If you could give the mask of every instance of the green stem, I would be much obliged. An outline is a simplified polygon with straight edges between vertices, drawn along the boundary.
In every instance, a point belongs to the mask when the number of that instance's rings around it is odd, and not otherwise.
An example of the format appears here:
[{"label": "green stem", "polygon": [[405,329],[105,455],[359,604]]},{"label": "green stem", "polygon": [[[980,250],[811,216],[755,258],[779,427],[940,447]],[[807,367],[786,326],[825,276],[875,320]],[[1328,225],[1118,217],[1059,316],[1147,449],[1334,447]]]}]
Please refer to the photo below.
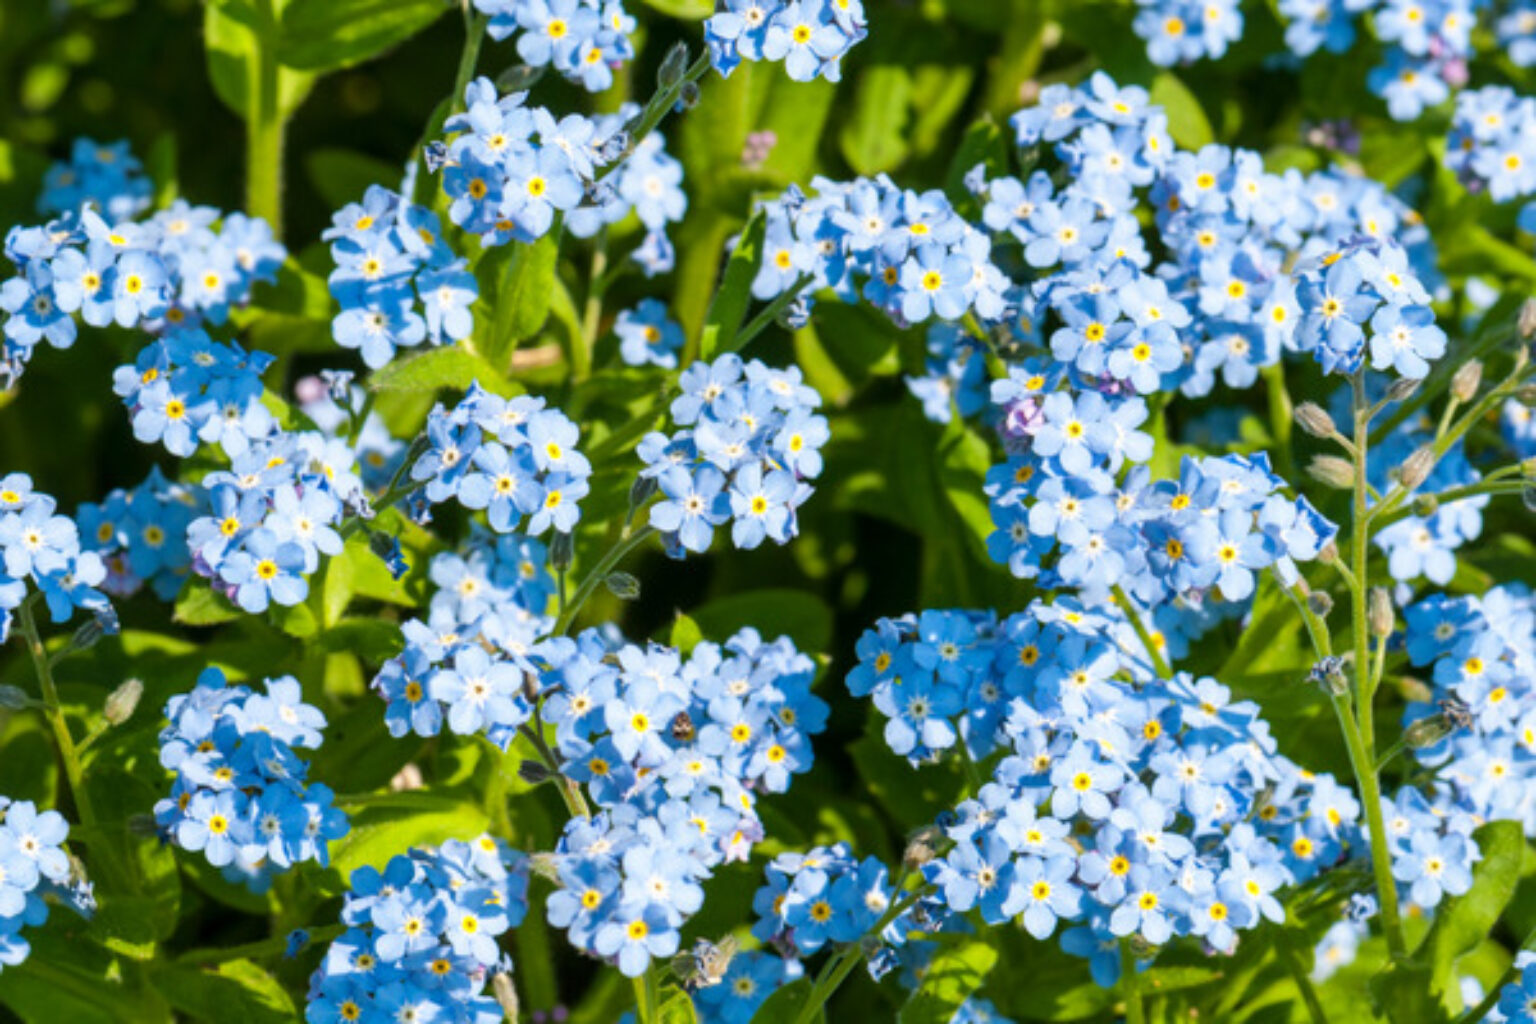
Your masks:
[{"label": "green stem", "polygon": [[558,618],[551,632],[550,636],[563,636],[568,632],[575,618],[591,595],[620,561],[628,554],[656,532],[654,527],[648,525],[623,538],[608,551],[597,564],[581,581],[574,596]]},{"label": "green stem", "polygon": [[1120,946],[1121,980],[1124,996],[1126,1024],[1145,1024],[1146,1019],[1140,989],[1140,980],[1137,970],[1135,957],[1128,939],[1121,939]]},{"label": "green stem", "polygon": [[[862,939],[844,945],[826,962],[813,983],[811,991],[794,1020],[794,1024],[810,1024],[853,969],[863,958]],[[920,887],[888,906],[881,918],[864,934],[877,936],[921,897],[926,887]],[[896,893],[903,892],[911,873],[902,875],[895,888]]]},{"label": "green stem", "polygon": [[620,157],[599,171],[595,178],[600,181],[616,170],[639,145],[660,123],[676,103],[686,83],[698,82],[711,67],[710,55],[707,47],[687,70],[682,78],[671,86],[660,90],[650,99],[630,131],[629,145]]},{"label": "green stem", "polygon": [[[1449,488],[1433,495],[1441,506],[1457,501],[1481,495],[1519,495],[1525,492],[1526,484],[1522,481],[1511,481],[1507,479],[1493,480],[1485,479],[1475,483]],[[1412,506],[1402,507],[1400,501],[1392,502],[1390,498],[1386,513],[1373,515],[1372,526],[1374,530],[1379,530],[1416,514]]]},{"label": "green stem", "polygon": [[1287,481],[1295,479],[1293,444],[1294,408],[1286,386],[1283,363],[1278,362],[1261,371],[1265,381],[1271,432],[1274,442],[1272,450],[1275,454],[1278,474]]},{"label": "green stem", "polygon": [[416,148],[417,172],[413,201],[421,205],[432,205],[434,193],[432,185],[433,175],[427,172],[425,165],[425,145],[442,133],[443,126],[449,116],[464,109],[464,92],[475,71],[490,17],[477,13],[470,14],[467,4],[464,12],[465,38],[456,72],[453,89],[445,104],[439,103],[439,112],[430,119]]},{"label": "green stem", "polygon": [[24,600],[16,611],[16,620],[21,635],[30,655],[40,686],[45,707],[44,711],[53,733],[81,822],[84,826],[93,827],[97,819],[89,794],[85,786],[83,765],[63,710],[52,673],[52,667],[32,611],[33,599]]},{"label": "green stem", "polygon": [[812,275],[802,274],[787,291],[778,296],[762,309],[754,318],[741,328],[723,351],[740,352],[759,334],[774,322],[784,310],[788,309],[813,279]]},{"label": "green stem", "polygon": [[1329,1024],[1329,1019],[1322,1005],[1315,988],[1295,947],[1289,921],[1286,926],[1277,930],[1277,951],[1293,978],[1313,1024]]},{"label": "green stem", "polygon": [[[1501,977],[1491,987],[1484,999],[1456,1020],[1455,1024],[1476,1024],[1486,1018],[1498,1004],[1504,987],[1517,979],[1521,972],[1512,962]],[[1536,941],[1536,928],[1533,928],[1515,950],[1516,955],[1532,946]]]},{"label": "green stem", "polygon": [[267,220],[276,239],[282,237],[282,191],[285,121],[281,107],[279,84],[280,70],[273,41],[279,36],[279,27],[274,0],[254,0],[256,23],[251,34],[255,51],[249,58],[246,171],[247,214]]},{"label": "green stem", "polygon": [[572,354],[573,381],[580,382],[590,375],[601,319],[605,286],[604,281],[608,262],[607,247],[607,233],[606,228],[599,232],[594,240],[587,295],[583,313],[581,335],[574,346]]},{"label": "green stem", "polygon": [[1362,372],[1352,376],[1354,423],[1354,488],[1350,554],[1353,565],[1351,593],[1352,645],[1356,709],[1352,716],[1346,695],[1336,695],[1333,700],[1360,790],[1367,817],[1371,855],[1382,922],[1390,955],[1395,959],[1407,954],[1381,803],[1379,778],[1374,755],[1373,692],[1371,681],[1368,610],[1369,580],[1367,575],[1370,534],[1367,482],[1370,413]]},{"label": "green stem", "polygon": [[540,760],[550,771],[569,813],[574,817],[591,818],[591,813],[578,783],[563,774],[560,769],[561,761],[548,744],[541,732],[542,722],[537,730],[526,725],[520,727],[519,732],[529,740]]},{"label": "green stem", "polygon": [[1151,635],[1142,622],[1133,604],[1120,586],[1117,584],[1112,587],[1113,598],[1131,624],[1147,653],[1159,678],[1168,679],[1173,675],[1171,669]]},{"label": "green stem", "polygon": [[658,1024],[660,1003],[659,992],[659,981],[656,967],[652,963],[643,975],[632,979],[636,997],[636,1005],[638,1024]]}]

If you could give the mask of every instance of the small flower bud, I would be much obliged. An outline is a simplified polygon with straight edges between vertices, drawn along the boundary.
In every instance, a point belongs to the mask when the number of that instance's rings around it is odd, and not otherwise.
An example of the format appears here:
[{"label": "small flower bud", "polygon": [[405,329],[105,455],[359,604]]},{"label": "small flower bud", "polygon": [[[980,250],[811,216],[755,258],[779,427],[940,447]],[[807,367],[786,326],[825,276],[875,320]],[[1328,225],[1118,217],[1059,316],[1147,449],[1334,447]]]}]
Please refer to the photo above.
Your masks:
[{"label": "small flower bud", "polygon": [[520,63],[509,67],[498,75],[495,81],[500,93],[523,92],[529,90],[542,79],[545,71],[545,65],[532,66]]},{"label": "small flower bud", "polygon": [[522,691],[524,699],[530,704],[536,703],[541,693],[541,681],[536,673],[525,671],[522,678]]},{"label": "small flower bud", "polygon": [[1437,713],[1413,722],[1405,731],[1404,736],[1408,746],[1414,749],[1423,749],[1434,745],[1454,732],[1454,727],[1444,713]]},{"label": "small flower bud", "polygon": [[1524,459],[1521,463],[1521,472],[1522,476],[1529,480],[1536,480],[1536,457]]},{"label": "small flower bud", "polygon": [[675,110],[680,113],[691,109],[698,105],[700,97],[700,88],[696,82],[686,81],[681,86]]},{"label": "small flower bud", "polygon": [[1336,697],[1348,692],[1348,681],[1344,673],[1345,666],[1344,659],[1337,657],[1327,657],[1316,663],[1309,673],[1309,680]]},{"label": "small flower bud", "polygon": [[1369,595],[1368,612],[1369,625],[1373,635],[1379,638],[1390,637],[1394,627],[1394,611],[1391,596],[1385,587],[1373,587]]},{"label": "small flower bud", "polygon": [[1321,438],[1332,438],[1337,432],[1336,425],[1330,415],[1318,403],[1304,402],[1295,409],[1295,419],[1308,434]]},{"label": "small flower bud", "polygon": [[574,539],[572,533],[557,531],[549,545],[549,564],[557,572],[562,572],[568,569],[572,563],[574,555]]},{"label": "small flower bud", "polygon": [[434,141],[427,144],[423,149],[423,161],[428,173],[436,173],[449,163],[449,150],[446,144],[440,141]]},{"label": "small flower bud", "polygon": [[1414,378],[1399,378],[1390,385],[1387,392],[1387,399],[1392,402],[1404,401],[1413,395],[1418,389],[1422,381]]},{"label": "small flower bud", "polygon": [[1470,402],[1476,395],[1481,383],[1483,368],[1483,364],[1478,360],[1471,360],[1458,368],[1453,376],[1450,387],[1450,393],[1457,402]]},{"label": "small flower bud", "polygon": [[1424,444],[1408,456],[1399,469],[1397,474],[1400,484],[1408,491],[1416,490],[1427,479],[1437,460],[1432,447]]},{"label": "small flower bud", "polygon": [[1334,606],[1333,600],[1328,593],[1321,591],[1315,591],[1307,595],[1307,603],[1310,610],[1320,618],[1327,618]]},{"label": "small flower bud", "polygon": [[910,835],[903,857],[903,868],[908,871],[916,871],[939,856],[939,847],[948,840],[942,829],[935,825],[929,825],[921,828]]},{"label": "small flower bud", "polygon": [[9,685],[0,685],[0,711],[18,711],[29,707],[33,702],[26,692],[17,687]]},{"label": "small flower bud", "polygon": [[1314,457],[1307,467],[1308,475],[1327,486],[1339,489],[1350,489],[1354,482],[1354,467],[1348,460],[1330,455],[1319,455]]},{"label": "small flower bud", "polygon": [[608,590],[619,600],[628,601],[638,599],[641,593],[640,581],[634,575],[619,571],[610,573],[605,579],[605,584]]},{"label": "small flower bud", "polygon": [[1404,700],[1411,703],[1430,703],[1433,699],[1434,693],[1430,686],[1421,680],[1410,676],[1402,676],[1399,680],[1399,690]]},{"label": "small flower bud", "polygon": [[69,642],[66,653],[88,650],[110,632],[106,623],[100,617],[94,616],[76,629]]},{"label": "small flower bud", "polygon": [[1321,564],[1330,565],[1337,563],[1340,557],[1339,550],[1335,542],[1329,541],[1319,552],[1317,559]]},{"label": "small flower bud", "polygon": [[1413,513],[1421,518],[1427,518],[1435,514],[1440,504],[1438,498],[1432,494],[1422,494],[1414,496],[1413,505]]},{"label": "small flower bud", "polygon": [[1522,339],[1528,341],[1536,336],[1536,299],[1527,299],[1520,311],[1518,318],[1518,330]]},{"label": "small flower bud", "polygon": [[389,789],[393,792],[408,792],[422,789],[425,785],[424,776],[419,766],[413,762],[408,762],[392,777],[389,783]]},{"label": "small flower bud", "polygon": [[520,779],[531,785],[539,785],[549,780],[553,776],[553,772],[544,764],[540,761],[532,759],[526,759],[519,762],[517,772]]},{"label": "small flower bud", "polygon": [[546,852],[538,852],[530,855],[528,861],[531,872],[558,885],[564,886],[559,873],[559,861],[554,854]]},{"label": "small flower bud", "polygon": [[511,973],[503,971],[492,976],[491,985],[493,996],[502,1010],[506,1024],[518,1024],[520,1009],[519,1002]]},{"label": "small flower bud", "polygon": [[121,725],[131,717],[136,709],[144,690],[143,682],[136,678],[129,678],[109,694],[104,705],[104,717],[111,726]]},{"label": "small flower bud", "polygon": [[658,69],[657,80],[660,89],[665,90],[678,84],[686,72],[690,54],[687,41],[678,41],[667,53]]},{"label": "small flower bud", "polygon": [[656,494],[659,488],[659,481],[654,477],[641,476],[636,478],[630,489],[628,514],[626,518],[626,523]]}]

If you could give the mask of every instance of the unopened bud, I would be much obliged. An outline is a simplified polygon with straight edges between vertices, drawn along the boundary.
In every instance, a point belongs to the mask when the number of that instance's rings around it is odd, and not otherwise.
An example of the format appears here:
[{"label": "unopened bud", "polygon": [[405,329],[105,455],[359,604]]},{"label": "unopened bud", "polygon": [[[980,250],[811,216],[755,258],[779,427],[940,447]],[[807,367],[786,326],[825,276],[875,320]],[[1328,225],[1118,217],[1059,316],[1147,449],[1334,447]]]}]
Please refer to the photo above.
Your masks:
[{"label": "unopened bud", "polygon": [[657,77],[658,85],[662,90],[669,89],[681,81],[686,71],[689,59],[689,48],[686,41],[679,41],[668,51],[659,68]]},{"label": "unopened bud", "polygon": [[1316,560],[1325,565],[1331,565],[1337,563],[1340,557],[1339,550],[1335,542],[1331,541],[1321,548]]},{"label": "unopened bud", "polygon": [[94,616],[78,627],[71,637],[67,648],[68,652],[84,651],[92,647],[110,632],[108,625],[103,619],[98,616]]},{"label": "unopened bud", "polygon": [[1410,676],[1400,676],[1398,689],[1406,703],[1428,703],[1432,701],[1434,696],[1434,691],[1428,684],[1417,678]]},{"label": "unopened bud", "polygon": [[527,91],[541,80],[545,71],[545,65],[531,65],[519,63],[511,66],[499,74],[496,79],[497,90],[502,93]]},{"label": "unopened bud", "polygon": [[1527,299],[1520,311],[1517,324],[1519,333],[1522,339],[1529,341],[1536,336],[1536,299]]},{"label": "unopened bud", "polygon": [[1334,604],[1333,600],[1328,593],[1321,591],[1315,591],[1307,595],[1307,603],[1310,610],[1320,618],[1326,618],[1332,611]]},{"label": "unopened bud", "polygon": [[1520,464],[1522,475],[1527,479],[1536,479],[1536,457],[1524,459]]},{"label": "unopened bud", "polygon": [[520,1008],[518,999],[511,974],[507,972],[500,972],[492,976],[492,992],[495,999],[503,1011],[505,1021],[509,1024],[518,1024]]},{"label": "unopened bud", "polygon": [[17,711],[25,709],[33,703],[27,693],[19,688],[11,685],[0,685],[0,711]]},{"label": "unopened bud", "polygon": [[947,837],[937,825],[929,825],[921,828],[910,835],[903,857],[904,870],[915,871],[938,857],[940,845],[947,841]]},{"label": "unopened bud", "polygon": [[696,107],[700,98],[700,88],[696,82],[686,81],[681,86],[677,103],[675,109],[680,113]]},{"label": "unopened bud", "polygon": [[557,572],[562,572],[568,569],[572,563],[574,555],[574,539],[571,533],[557,530],[549,545],[549,564]]},{"label": "unopened bud", "polygon": [[1387,391],[1387,399],[1392,402],[1401,402],[1412,396],[1418,389],[1422,381],[1414,378],[1398,378],[1392,382]]},{"label": "unopened bud", "polygon": [[1450,387],[1450,393],[1456,401],[1463,403],[1471,401],[1476,395],[1481,383],[1483,364],[1478,360],[1471,360],[1458,368],[1453,376]]},{"label": "unopened bud", "polygon": [[617,571],[609,574],[605,579],[605,584],[608,590],[619,600],[630,601],[639,598],[641,591],[640,581],[633,575],[625,572]]},{"label": "unopened bud", "polygon": [[547,781],[553,776],[553,772],[541,761],[530,759],[526,759],[519,762],[517,772],[520,779],[531,785],[538,785]]},{"label": "unopened bud", "polygon": [[535,673],[524,671],[522,679],[522,691],[524,699],[530,704],[536,703],[540,695],[542,687],[539,676]]},{"label": "unopened bud", "polygon": [[1372,634],[1380,639],[1391,635],[1394,627],[1394,609],[1389,591],[1382,587],[1375,587],[1370,591],[1368,606],[1368,620]]},{"label": "unopened bud", "polygon": [[111,726],[121,725],[131,717],[136,709],[144,690],[143,682],[136,678],[130,678],[117,687],[107,698],[104,705],[104,717]]},{"label": "unopened bud", "polygon": [[1408,491],[1416,490],[1427,479],[1437,460],[1433,447],[1424,444],[1408,456],[1399,469],[1397,475],[1401,486]]},{"label": "unopened bud", "polygon": [[659,482],[655,477],[645,476],[639,476],[632,485],[629,494],[629,506],[626,518],[626,524],[632,520],[634,516],[657,492],[659,488]]},{"label": "unopened bud", "polygon": [[1316,403],[1304,402],[1295,409],[1295,417],[1297,421],[1306,432],[1314,437],[1325,438],[1333,437],[1337,432],[1336,424],[1326,410]]},{"label": "unopened bud", "polygon": [[1454,727],[1446,715],[1441,712],[1413,722],[1405,731],[1404,737],[1408,746],[1414,749],[1423,749],[1434,745],[1454,732]]},{"label": "unopened bud", "polygon": [[1416,516],[1427,519],[1438,511],[1440,502],[1434,494],[1421,494],[1414,497],[1413,511]]},{"label": "unopened bud", "polygon": [[1354,467],[1348,460],[1330,455],[1319,455],[1314,457],[1307,467],[1308,475],[1327,486],[1339,489],[1350,489],[1354,483]]},{"label": "unopened bud", "polygon": [[1337,657],[1327,657],[1316,663],[1309,673],[1309,680],[1336,697],[1348,692],[1348,681],[1344,673],[1345,666],[1344,659]]},{"label": "unopened bud", "polygon": [[559,869],[561,861],[554,854],[546,852],[535,852],[528,857],[528,864],[532,873],[563,887],[564,883],[561,879]]}]

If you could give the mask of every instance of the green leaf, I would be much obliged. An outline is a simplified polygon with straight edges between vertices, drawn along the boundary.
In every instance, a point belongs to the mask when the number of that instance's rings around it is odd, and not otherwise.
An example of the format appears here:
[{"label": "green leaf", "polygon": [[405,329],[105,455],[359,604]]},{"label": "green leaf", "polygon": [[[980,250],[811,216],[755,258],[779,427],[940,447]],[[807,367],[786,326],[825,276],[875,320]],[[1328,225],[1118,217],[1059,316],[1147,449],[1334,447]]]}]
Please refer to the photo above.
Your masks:
[{"label": "green leaf", "polygon": [[205,969],[183,966],[171,966],[155,974],[155,986],[175,1008],[197,1019],[213,1022],[238,1020],[247,1024],[289,1024],[298,1018],[298,1012],[287,992],[277,980],[250,960],[238,959]]},{"label": "green leaf", "polygon": [[709,308],[701,337],[700,351],[702,359],[711,360],[723,352],[735,350],[734,340],[743,323],[751,301],[751,286],[762,257],[762,245],[766,228],[766,215],[760,209],[747,224],[727,262],[720,286]]},{"label": "green leaf", "polygon": [[322,72],[348,67],[369,60],[398,45],[425,29],[448,9],[442,0],[291,0],[281,19],[281,34],[278,52],[279,61],[288,67],[309,71]]},{"label": "green leaf", "polygon": [[559,232],[552,231],[531,244],[515,243],[495,249],[482,263],[482,282],[490,275],[489,299],[480,308],[494,311],[493,315],[477,317],[475,337],[477,348],[494,367],[509,366],[511,354],[520,342],[536,334],[549,317],[555,284]]},{"label": "green leaf", "polygon": [[789,636],[802,651],[814,653],[826,650],[830,644],[832,612],[820,598],[800,590],[782,589],[760,589],[726,596],[709,602],[692,610],[692,617],[704,635],[723,640],[747,625],[758,628],[766,640],[782,634]]},{"label": "green leaf", "polygon": [[444,389],[467,390],[475,381],[488,391],[504,396],[520,393],[522,388],[509,380],[487,360],[466,348],[455,345],[429,349],[405,359],[396,359],[368,377],[369,387],[378,391],[433,392]]},{"label": "green leaf", "polygon": [[806,1004],[811,994],[812,984],[808,978],[802,978],[775,991],[758,1009],[751,1019],[751,1024],[794,1024],[798,1019],[801,1010]]},{"label": "green leaf", "polygon": [[688,20],[701,20],[707,18],[714,12],[715,6],[712,0],[642,0],[647,6],[671,17]]},{"label": "green leaf", "polygon": [[273,624],[289,635],[301,639],[306,639],[314,636],[318,633],[320,626],[315,614],[309,603],[305,602],[292,606],[285,606],[274,603],[268,606],[268,615]]},{"label": "green leaf", "polygon": [[334,623],[316,639],[315,644],[319,650],[327,652],[350,652],[370,662],[380,663],[398,654],[403,647],[403,638],[399,624],[382,619],[372,618],[347,618]]},{"label": "green leaf", "polygon": [[437,845],[450,838],[467,840],[484,833],[490,824],[486,814],[476,801],[442,791],[414,791],[369,797],[358,809],[347,808],[351,819],[351,830],[347,836],[331,845],[332,865],[345,878],[358,867],[369,865],[382,869],[390,859],[412,847]]},{"label": "green leaf", "polygon": [[696,621],[689,616],[679,611],[676,615],[670,634],[669,644],[685,656],[689,655],[692,651],[703,639],[702,631]]},{"label": "green leaf", "polygon": [[1151,103],[1163,106],[1168,118],[1168,132],[1176,144],[1187,149],[1196,150],[1215,141],[1214,133],[1200,101],[1175,74],[1164,71],[1155,76],[1149,91]]},{"label": "green leaf", "polygon": [[685,991],[674,989],[661,1005],[659,1016],[659,1024],[697,1024],[698,1020],[697,1010],[691,996]]},{"label": "green leaf", "polygon": [[1450,898],[1438,908],[1434,925],[1414,956],[1429,965],[1431,993],[1438,996],[1449,1012],[1459,1012],[1461,1008],[1455,969],[1458,960],[1473,950],[1489,936],[1514,894],[1520,875],[1526,844],[1521,825],[1514,821],[1504,820],[1486,823],[1473,834],[1483,857],[1473,868],[1473,886],[1463,895]]},{"label": "green leaf", "polygon": [[[327,347],[334,345],[330,331],[330,322],[334,311],[332,298],[325,278],[306,269],[290,257],[278,268],[275,283],[260,282],[256,285],[253,295],[253,307],[262,311],[323,322],[323,341]],[[275,346],[267,345],[264,350],[272,350]],[[280,343],[275,350],[284,351]]]},{"label": "green leaf", "polygon": [[221,594],[212,590],[208,580],[194,576],[188,579],[177,596],[173,612],[173,619],[182,624],[196,626],[214,625],[235,620],[242,614],[241,610]]},{"label": "green leaf", "polygon": [[[216,94],[223,103],[241,117],[246,117],[251,107],[251,90],[254,80],[252,64],[261,45],[275,46],[277,42],[276,26],[262,27],[251,6],[217,1],[206,4],[204,21],[204,38],[210,78]],[[278,103],[280,114],[292,114],[307,96],[314,83],[315,74],[278,67]]]},{"label": "green leaf", "polygon": [[899,1011],[898,1024],[948,1024],[960,1006],[979,989],[998,958],[998,950],[988,942],[976,941],[948,948],[937,953],[923,972],[921,984]]},{"label": "green leaf", "polygon": [[861,77],[855,95],[853,115],[839,134],[840,149],[848,163],[861,175],[870,176],[893,169],[905,159],[908,153],[907,126],[912,91],[912,76],[905,68],[895,65],[877,65],[867,69]]},{"label": "green leaf", "polygon": [[392,187],[401,181],[404,172],[400,166],[362,153],[340,148],[325,147],[316,149],[307,154],[305,163],[311,182],[329,207],[335,209],[361,198],[370,185],[379,184]]}]

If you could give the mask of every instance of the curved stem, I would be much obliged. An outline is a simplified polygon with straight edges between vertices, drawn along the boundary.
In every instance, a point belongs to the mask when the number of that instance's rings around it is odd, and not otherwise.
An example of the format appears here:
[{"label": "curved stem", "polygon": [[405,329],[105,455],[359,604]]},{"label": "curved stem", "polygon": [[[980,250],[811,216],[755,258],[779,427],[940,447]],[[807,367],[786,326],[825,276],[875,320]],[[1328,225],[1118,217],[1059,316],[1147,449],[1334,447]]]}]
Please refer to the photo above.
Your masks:
[{"label": "curved stem", "polygon": [[621,539],[612,547],[582,580],[575,594],[557,620],[551,632],[550,636],[562,636],[568,632],[575,618],[591,595],[618,563],[630,552],[656,532],[655,528],[648,525]]},{"label": "curved stem", "polygon": [[1147,653],[1159,678],[1167,679],[1173,675],[1171,669],[1161,652],[1153,637],[1142,622],[1133,604],[1120,586],[1116,583],[1111,592],[1115,601],[1131,624]]},{"label": "curved stem", "polygon": [[94,826],[96,817],[90,797],[84,783],[84,772],[79,752],[69,728],[52,673],[52,666],[31,610],[35,595],[22,602],[16,611],[16,619],[19,630],[32,661],[39,683],[44,703],[44,712],[50,724],[70,786],[77,812],[83,825]]},{"label": "curved stem", "polygon": [[1278,952],[1296,984],[1304,1005],[1313,1024],[1329,1024],[1328,1016],[1322,1005],[1315,988],[1295,947],[1289,921],[1286,926],[1276,930]]},{"label": "curved stem", "polygon": [[710,53],[707,46],[678,82],[666,88],[660,89],[650,99],[630,130],[629,144],[620,156],[597,173],[596,180],[602,180],[612,173],[636,150],[639,145],[660,123],[677,102],[686,84],[698,82],[711,67]]},{"label": "curved stem", "polygon": [[1145,1024],[1146,1017],[1140,991],[1140,979],[1137,971],[1136,960],[1128,939],[1121,939],[1120,945],[1121,983],[1124,994],[1126,1024]]}]

